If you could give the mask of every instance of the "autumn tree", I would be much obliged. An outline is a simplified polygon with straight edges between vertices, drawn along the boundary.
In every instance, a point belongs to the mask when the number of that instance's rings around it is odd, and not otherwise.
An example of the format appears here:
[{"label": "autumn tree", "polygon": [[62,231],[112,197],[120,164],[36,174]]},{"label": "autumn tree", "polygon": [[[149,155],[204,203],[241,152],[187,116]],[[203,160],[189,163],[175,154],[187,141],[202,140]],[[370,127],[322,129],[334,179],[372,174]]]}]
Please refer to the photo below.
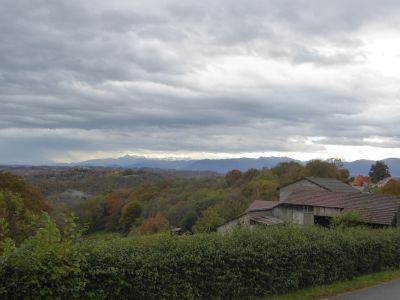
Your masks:
[{"label": "autumn tree", "polygon": [[380,190],[381,193],[385,194],[396,195],[400,195],[400,181],[396,180],[392,180],[383,187]]},{"label": "autumn tree", "polygon": [[354,179],[353,184],[356,186],[363,186],[366,181],[364,176],[359,174],[360,175],[357,175]]},{"label": "autumn tree", "polygon": [[371,166],[369,173],[369,177],[370,177],[372,182],[375,183],[383,179],[391,176],[390,174],[389,167],[382,161],[376,161],[376,163]]},{"label": "autumn tree", "polygon": [[45,202],[44,198],[36,188],[30,185],[21,177],[5,172],[0,172],[0,241],[6,238],[10,238],[17,243],[19,243],[33,234],[36,229],[38,219],[42,213],[50,209],[49,205]]},{"label": "autumn tree", "polygon": [[106,222],[106,228],[109,230],[113,230],[117,229],[120,216],[121,208],[124,203],[124,201],[117,193],[113,192],[106,196],[105,206],[106,210],[107,221]]},{"label": "autumn tree", "polygon": [[158,214],[154,217],[150,217],[146,218],[139,228],[139,232],[142,234],[151,234],[159,232],[167,229],[168,225],[168,224],[167,220],[160,214]]},{"label": "autumn tree", "polygon": [[12,174],[8,172],[0,172],[0,192],[5,190],[20,195],[25,206],[30,210],[35,213],[40,213],[44,211],[46,212],[50,211],[50,206],[46,203],[45,199],[38,189],[31,185],[26,182],[22,177]]}]

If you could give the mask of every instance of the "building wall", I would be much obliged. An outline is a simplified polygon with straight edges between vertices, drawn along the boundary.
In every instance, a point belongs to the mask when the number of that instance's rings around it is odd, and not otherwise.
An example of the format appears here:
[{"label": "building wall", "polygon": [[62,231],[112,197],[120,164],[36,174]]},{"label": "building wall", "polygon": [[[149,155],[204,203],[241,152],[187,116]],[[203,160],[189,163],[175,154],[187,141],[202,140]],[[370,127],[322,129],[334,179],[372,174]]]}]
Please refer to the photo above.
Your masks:
[{"label": "building wall", "polygon": [[250,219],[262,216],[273,216],[272,210],[267,210],[265,211],[249,212],[238,217],[218,227],[217,230],[219,232],[228,232],[240,226],[251,227],[249,228],[256,226],[250,224]]},{"label": "building wall", "polygon": [[303,179],[299,181],[281,188],[280,191],[279,201],[281,202],[287,199],[287,198],[292,192],[297,191],[309,190],[322,191],[326,191],[326,190],[319,186],[305,179]]},{"label": "building wall", "polygon": [[282,205],[284,206],[280,206],[273,209],[273,216],[279,218],[285,222],[285,223],[303,225],[313,225],[314,223],[313,213],[311,209],[304,206],[294,206]]},{"label": "building wall", "polygon": [[236,228],[240,226],[250,226],[250,215],[246,214],[242,215],[237,218],[230,221],[218,227],[217,230],[218,232],[222,232],[222,233],[231,231]]},{"label": "building wall", "polygon": [[290,224],[307,225],[314,225],[314,216],[320,216],[333,217],[338,215],[341,213],[341,209],[335,208],[313,207],[302,206],[286,205],[282,205],[273,209],[273,216],[281,219],[285,222]]},{"label": "building wall", "polygon": [[313,215],[318,216],[335,217],[339,215],[340,215],[342,210],[338,208],[334,208],[318,207],[313,207]]}]

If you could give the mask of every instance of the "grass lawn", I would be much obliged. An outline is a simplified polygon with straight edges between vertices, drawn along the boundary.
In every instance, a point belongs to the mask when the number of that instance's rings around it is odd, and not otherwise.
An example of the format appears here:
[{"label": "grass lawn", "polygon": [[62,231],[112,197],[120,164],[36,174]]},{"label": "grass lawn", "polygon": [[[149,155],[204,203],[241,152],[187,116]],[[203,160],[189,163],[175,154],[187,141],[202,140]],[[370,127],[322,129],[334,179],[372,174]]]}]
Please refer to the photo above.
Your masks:
[{"label": "grass lawn", "polygon": [[262,300],[306,300],[319,299],[363,288],[371,286],[390,281],[397,278],[400,278],[400,270],[389,270],[387,271],[379,272],[361,276],[353,279],[352,280],[336,282],[328,285],[317,286],[296,291],[291,293],[280,295],[272,296],[268,296]]}]

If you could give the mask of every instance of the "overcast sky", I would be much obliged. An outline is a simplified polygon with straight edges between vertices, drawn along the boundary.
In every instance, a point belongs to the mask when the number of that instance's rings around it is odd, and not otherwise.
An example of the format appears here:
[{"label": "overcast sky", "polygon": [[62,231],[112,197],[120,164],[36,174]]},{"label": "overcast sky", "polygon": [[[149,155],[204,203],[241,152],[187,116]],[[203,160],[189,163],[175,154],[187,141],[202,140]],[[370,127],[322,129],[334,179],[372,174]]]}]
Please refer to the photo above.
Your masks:
[{"label": "overcast sky", "polygon": [[333,1],[237,0],[187,0],[183,1],[121,0],[1,0],[0,19],[0,163],[41,163],[50,161],[67,162],[103,157],[116,157],[126,154],[160,157],[220,157],[285,155],[300,159],[340,157],[349,161],[360,158],[377,159],[400,156],[400,1],[337,0]]}]

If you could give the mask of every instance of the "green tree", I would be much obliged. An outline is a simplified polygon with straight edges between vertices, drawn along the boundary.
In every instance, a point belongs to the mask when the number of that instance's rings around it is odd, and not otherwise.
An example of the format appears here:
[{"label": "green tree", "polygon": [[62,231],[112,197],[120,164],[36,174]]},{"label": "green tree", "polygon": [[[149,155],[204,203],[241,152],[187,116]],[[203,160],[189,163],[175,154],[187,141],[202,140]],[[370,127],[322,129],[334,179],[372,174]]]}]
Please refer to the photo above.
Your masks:
[{"label": "green tree", "polygon": [[332,159],[327,161],[317,160],[312,160],[307,163],[305,167],[305,176],[315,177],[330,178],[335,178],[345,182],[347,181],[349,176],[349,172],[347,169],[343,169],[342,166],[341,161],[337,159],[333,160]]},{"label": "green tree", "polygon": [[70,211],[74,213],[78,218],[78,222],[83,226],[88,226],[88,233],[92,233],[96,231],[104,230],[106,226],[107,217],[106,216],[107,212],[106,211],[106,200],[104,196],[98,196],[86,200],[82,200],[75,204],[76,205],[71,206]]},{"label": "green tree", "polygon": [[56,225],[45,212],[40,219],[41,226],[33,236],[23,241],[19,247],[8,246],[0,258],[0,274],[1,282],[0,293],[3,299],[21,299],[25,298],[34,299],[80,299],[85,286],[85,279],[82,273],[82,267],[86,261],[86,253],[83,253],[79,245],[81,241],[80,238],[82,231],[76,228],[73,216],[66,218],[64,230],[60,232]]},{"label": "green tree", "polygon": [[197,222],[198,218],[198,217],[194,210],[191,210],[187,212],[180,223],[180,227],[187,231],[191,231],[193,226]]},{"label": "green tree", "polygon": [[303,177],[305,171],[305,167],[299,163],[298,162],[290,161],[291,162],[286,162],[280,163],[275,167],[271,169],[272,173],[276,175],[278,177],[280,185],[284,185],[291,182],[295,181]]},{"label": "green tree", "polygon": [[37,214],[36,214],[25,205],[24,200],[20,195],[13,193],[9,191],[2,191],[0,194],[0,228],[3,232],[0,232],[0,241],[5,239],[10,238],[16,242],[19,243],[25,239],[33,234],[36,230],[36,223],[39,217]]},{"label": "green tree", "polygon": [[131,228],[134,224],[136,220],[140,217],[142,210],[142,206],[136,201],[132,201],[127,203],[122,207],[120,221],[119,219],[119,224],[120,228],[123,233],[128,233]]},{"label": "green tree", "polygon": [[228,186],[231,187],[241,178],[242,174],[242,172],[241,171],[237,169],[233,169],[228,172],[227,173],[225,176],[225,180]]},{"label": "green tree", "polygon": [[202,217],[196,223],[193,227],[193,231],[196,233],[208,233],[216,230],[219,225],[223,224],[224,220],[224,219],[219,216],[215,208],[208,208],[204,213]]},{"label": "green tree", "polygon": [[369,177],[370,177],[372,182],[375,183],[383,179],[391,176],[390,174],[389,167],[382,161],[376,161],[376,163],[371,166],[369,173]]}]

